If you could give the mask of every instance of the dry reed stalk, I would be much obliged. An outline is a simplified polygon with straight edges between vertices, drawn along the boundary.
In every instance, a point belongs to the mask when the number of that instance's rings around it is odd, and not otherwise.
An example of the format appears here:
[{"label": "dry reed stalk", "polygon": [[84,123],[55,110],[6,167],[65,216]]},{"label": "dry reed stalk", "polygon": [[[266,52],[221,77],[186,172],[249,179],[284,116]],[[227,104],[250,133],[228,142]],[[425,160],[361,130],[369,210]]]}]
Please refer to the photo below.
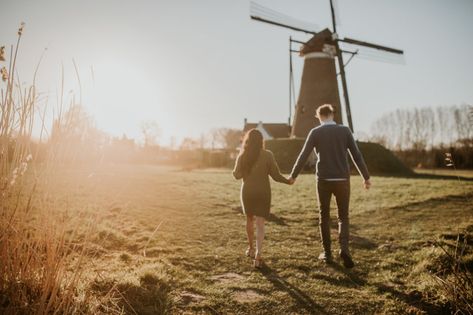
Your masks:
[{"label": "dry reed stalk", "polygon": [[[435,243],[442,251],[447,260],[447,266],[439,272],[434,274],[434,278],[438,283],[443,294],[449,302],[453,314],[473,314],[473,273],[470,267],[466,266],[463,260],[467,253],[468,243],[468,239],[472,237],[466,230],[462,233],[458,230],[455,245],[453,251],[447,247],[448,244],[440,242]],[[446,167],[452,167],[457,177],[459,185],[463,182],[457,172],[455,162],[451,153],[447,152],[445,156]],[[464,196],[468,204],[472,204],[467,192]],[[461,235],[463,235],[463,241],[461,242]]]},{"label": "dry reed stalk", "polygon": [[437,246],[441,248],[448,261],[448,268],[440,273],[434,275],[434,279],[438,282],[443,293],[451,305],[452,311],[455,314],[473,314],[473,273],[468,268],[462,260],[465,254],[465,251],[468,245],[468,235],[465,234],[462,244],[460,241],[460,234],[458,234],[453,253],[443,244],[438,242]]},{"label": "dry reed stalk", "polygon": [[[26,88],[23,87],[16,71],[20,42],[24,28],[23,22],[19,28],[16,45],[11,47],[8,71],[0,63],[5,86],[0,85],[0,260],[0,313],[15,314],[62,314],[92,312],[101,305],[87,305],[87,301],[78,297],[77,289],[84,276],[83,266],[97,219],[96,217],[78,215],[70,219],[52,206],[50,199],[54,199],[55,192],[47,184],[52,180],[47,176],[56,170],[58,162],[67,155],[67,147],[59,147],[60,143],[50,143],[49,156],[41,166],[34,162],[38,152],[32,152],[31,141],[33,126],[38,99],[35,84],[39,63],[34,72],[33,84]],[[61,84],[61,99],[56,120],[60,122],[64,121],[63,99],[64,75]],[[45,132],[45,123],[46,109],[41,117],[40,111],[41,127],[40,140]],[[88,236],[78,243],[76,238],[80,231]],[[0,62],[6,58],[4,49],[0,49]],[[111,307],[109,313],[118,313],[118,308]],[[38,186],[42,188],[42,194],[36,193]],[[67,122],[61,126],[67,131],[68,126]]]},{"label": "dry reed stalk", "polygon": [[143,252],[143,256],[146,257],[146,251],[149,244],[152,239],[157,231],[158,231],[160,227],[164,221],[161,221],[157,226],[149,237],[144,247]]}]

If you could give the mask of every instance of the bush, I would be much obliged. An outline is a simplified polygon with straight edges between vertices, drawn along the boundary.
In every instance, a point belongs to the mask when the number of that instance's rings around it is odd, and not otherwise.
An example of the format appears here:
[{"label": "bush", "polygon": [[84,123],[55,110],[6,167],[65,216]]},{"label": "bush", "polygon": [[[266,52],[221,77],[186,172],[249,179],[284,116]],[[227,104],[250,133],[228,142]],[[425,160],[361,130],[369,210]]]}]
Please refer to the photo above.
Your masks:
[{"label": "bush", "polygon": [[450,153],[455,161],[456,167],[460,169],[473,169],[473,146],[456,147],[452,146],[450,147],[433,148],[428,150],[414,150],[414,149],[398,151],[395,152],[396,156],[400,159],[407,165],[412,167],[435,168],[446,168],[445,157],[445,153]]}]

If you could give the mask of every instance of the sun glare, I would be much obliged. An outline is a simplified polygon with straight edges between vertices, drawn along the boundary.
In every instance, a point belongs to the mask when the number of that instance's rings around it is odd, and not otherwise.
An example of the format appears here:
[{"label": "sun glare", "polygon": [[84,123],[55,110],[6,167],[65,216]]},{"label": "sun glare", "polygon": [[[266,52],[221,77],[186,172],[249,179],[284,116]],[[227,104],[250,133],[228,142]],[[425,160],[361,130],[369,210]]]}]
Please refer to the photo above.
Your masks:
[{"label": "sun glare", "polygon": [[[473,77],[468,67],[473,51],[473,22],[473,1],[339,1],[333,0],[157,1],[70,1],[50,0],[34,1],[0,0],[0,314],[107,314],[111,315],[188,314],[473,314]],[[407,51],[410,63],[393,64]],[[338,1],[344,22],[340,25]]]},{"label": "sun glare", "polygon": [[141,65],[127,62],[120,60],[107,60],[93,66],[93,76],[91,73],[91,102],[92,106],[88,109],[95,119],[99,128],[113,135],[118,136],[125,134],[129,137],[140,138],[139,126],[142,122],[151,120],[155,121],[160,125],[167,121],[165,118],[166,112],[160,97],[160,89],[159,78],[150,74]]}]

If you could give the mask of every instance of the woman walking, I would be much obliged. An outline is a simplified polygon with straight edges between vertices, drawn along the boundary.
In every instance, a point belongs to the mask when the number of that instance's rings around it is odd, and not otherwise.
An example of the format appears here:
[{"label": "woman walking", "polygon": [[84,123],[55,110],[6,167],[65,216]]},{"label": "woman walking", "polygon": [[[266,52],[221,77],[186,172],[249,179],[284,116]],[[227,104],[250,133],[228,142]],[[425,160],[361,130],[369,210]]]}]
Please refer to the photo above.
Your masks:
[{"label": "woman walking", "polygon": [[[238,180],[243,179],[241,190],[241,199],[242,207],[247,219],[246,225],[246,229],[249,246],[246,251],[246,255],[254,259],[254,265],[257,269],[263,265],[262,255],[262,246],[264,238],[264,230],[265,218],[267,218],[270,212],[271,200],[271,190],[268,176],[271,176],[275,181],[287,184],[292,184],[293,182],[281,175],[279,168],[271,151],[265,150],[262,133],[256,129],[251,129],[245,135],[241,151],[236,161],[233,173],[234,178]],[[256,220],[256,252],[254,246],[254,224]]]}]

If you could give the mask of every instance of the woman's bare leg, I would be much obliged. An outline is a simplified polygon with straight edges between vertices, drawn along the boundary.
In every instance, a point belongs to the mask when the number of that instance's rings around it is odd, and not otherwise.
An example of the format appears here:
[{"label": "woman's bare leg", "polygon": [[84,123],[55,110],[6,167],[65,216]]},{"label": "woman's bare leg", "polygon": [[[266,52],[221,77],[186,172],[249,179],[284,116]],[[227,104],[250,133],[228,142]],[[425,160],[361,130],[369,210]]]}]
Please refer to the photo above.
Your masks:
[{"label": "woman's bare leg", "polygon": [[247,214],[246,219],[247,217],[246,225],[246,229],[248,242],[249,244],[249,248],[252,249],[254,248],[254,216],[249,214]]},{"label": "woman's bare leg", "polygon": [[262,253],[263,239],[264,241],[265,231],[265,219],[262,217],[256,217],[256,257],[261,257]]}]

